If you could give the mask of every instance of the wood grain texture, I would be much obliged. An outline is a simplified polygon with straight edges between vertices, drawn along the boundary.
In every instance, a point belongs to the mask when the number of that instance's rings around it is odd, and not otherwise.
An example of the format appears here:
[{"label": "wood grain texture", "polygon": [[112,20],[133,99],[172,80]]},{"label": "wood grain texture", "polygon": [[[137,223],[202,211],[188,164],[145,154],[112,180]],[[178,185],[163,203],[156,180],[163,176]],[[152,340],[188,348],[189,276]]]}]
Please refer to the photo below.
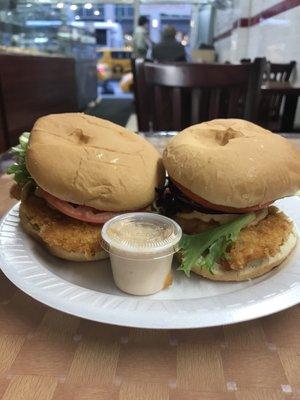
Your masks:
[{"label": "wood grain texture", "polygon": [[278,389],[279,390],[265,389],[251,389],[247,390],[243,390],[238,392],[236,392],[236,400],[286,400],[291,399],[290,395],[284,393]]},{"label": "wood grain texture", "polygon": [[120,391],[119,400],[141,400],[139,399],[148,400],[169,400],[169,389],[167,385],[159,384],[155,383],[139,382],[126,382],[121,385]]},{"label": "wood grain texture", "polygon": [[[45,57],[24,55],[2,54],[0,56],[0,76],[2,107],[4,110],[5,126],[3,130],[8,140],[8,145],[16,145],[18,136],[23,132],[31,129],[36,119],[46,114],[65,112],[73,112],[78,110],[77,101],[75,70],[75,62],[73,58],[51,57]],[[1,120],[0,122],[0,133],[1,131]]]},{"label": "wood grain texture", "polygon": [[[133,329],[102,324],[88,321],[59,312],[41,304],[20,291],[7,280],[0,271],[0,400],[280,400],[300,400],[300,306],[257,320],[229,326],[203,329],[162,331]],[[11,179],[4,175],[0,180],[0,204],[2,215],[13,203],[8,194]]]},{"label": "wood grain texture", "polygon": [[267,349],[256,351],[248,350],[247,348],[235,351],[227,350],[222,350],[222,357],[224,372],[227,382],[235,382],[238,389],[239,388],[248,388],[252,387],[263,388],[279,388],[283,385],[287,385],[288,381],[283,369],[283,366],[277,353]]},{"label": "wood grain texture", "polygon": [[51,400],[53,396],[57,384],[57,380],[51,377],[33,376],[24,375],[22,376],[16,376],[12,378],[1,400],[15,400],[19,399],[26,400]]},{"label": "wood grain texture", "polygon": [[211,344],[224,345],[225,342],[224,331],[222,327],[214,327],[212,328],[206,328],[199,330],[188,329],[186,330],[174,330],[171,334],[172,342],[178,343],[199,344]]},{"label": "wood grain texture", "polygon": [[294,386],[300,387],[300,350],[298,350],[294,348],[284,347],[286,348],[279,348],[278,351],[279,356],[289,382]]},{"label": "wood grain texture", "polygon": [[123,380],[130,380],[155,383],[166,383],[176,380],[176,352],[172,347],[159,344],[154,344],[150,346],[147,346],[140,344],[129,343],[125,345],[122,345],[118,364],[117,375]]},{"label": "wood grain texture", "polygon": [[0,363],[0,375],[4,375],[14,362],[25,340],[25,336],[15,335],[1,335],[0,338],[0,352],[1,356]]},{"label": "wood grain texture", "polygon": [[198,392],[200,391],[195,392],[190,390],[182,391],[184,390],[175,390],[170,392],[170,395],[169,400],[236,400],[235,393],[229,393],[231,392],[226,393],[222,392],[223,393],[211,392]]},{"label": "wood grain texture", "polygon": [[43,317],[46,308],[44,306],[18,290],[13,296],[10,301],[0,305],[0,334],[26,335],[34,333],[38,327]]},{"label": "wood grain texture", "polygon": [[247,322],[241,324],[231,325],[224,327],[224,331],[227,345],[230,350],[235,350],[246,349],[255,351],[256,350],[260,350],[265,348],[266,342],[265,335],[263,329],[259,320]]},{"label": "wood grain texture", "polygon": [[32,375],[37,375],[54,376],[58,378],[63,377],[64,379],[68,372],[73,359],[77,344],[74,342],[72,334],[66,335],[64,333],[60,332],[59,329],[55,332],[51,329],[45,333],[40,333],[38,329],[34,334],[27,338],[10,372],[14,374],[19,375],[24,373]]},{"label": "wood grain texture", "polygon": [[[284,313],[279,313],[269,317],[266,317],[262,322],[266,337],[268,341],[278,347],[285,347],[287,342],[295,349],[300,350],[299,332],[300,332],[300,307],[295,307],[285,311]],[[294,329],[290,329],[291,323],[292,323]]]},{"label": "wood grain texture", "polygon": [[116,369],[118,364],[119,354],[119,346],[115,341],[104,340],[100,338],[88,338],[80,342],[76,351],[66,380],[67,383],[78,384],[90,386],[95,386],[103,384],[109,384],[114,381]]},{"label": "wood grain texture", "polygon": [[119,400],[119,387],[112,385],[90,386],[78,386],[73,384],[59,383],[57,386],[52,399],[50,400],[113,400]]},{"label": "wood grain texture", "polygon": [[10,378],[9,380],[6,376],[6,378],[0,378],[0,398],[2,399],[3,396],[10,383]]},{"label": "wood grain texture", "polygon": [[220,349],[217,345],[182,344],[178,346],[177,357],[177,365],[178,387],[182,389],[195,391],[214,392],[214,391],[225,392],[226,388]]}]

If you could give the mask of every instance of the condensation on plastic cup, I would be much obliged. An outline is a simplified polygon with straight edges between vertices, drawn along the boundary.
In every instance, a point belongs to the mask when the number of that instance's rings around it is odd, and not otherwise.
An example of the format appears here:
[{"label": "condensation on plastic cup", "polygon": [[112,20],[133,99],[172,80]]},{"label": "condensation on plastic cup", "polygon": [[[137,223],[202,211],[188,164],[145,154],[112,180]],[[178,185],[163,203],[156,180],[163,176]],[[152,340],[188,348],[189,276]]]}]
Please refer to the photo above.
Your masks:
[{"label": "condensation on plastic cup", "polygon": [[152,213],[129,213],[118,216],[110,220],[104,224],[101,234],[102,238],[102,246],[110,255],[112,270],[115,283],[122,291],[136,295],[147,295],[155,293],[170,285],[172,281],[171,266],[174,253],[178,250],[178,244],[182,235],[182,231],[179,225],[174,221],[166,217]]}]

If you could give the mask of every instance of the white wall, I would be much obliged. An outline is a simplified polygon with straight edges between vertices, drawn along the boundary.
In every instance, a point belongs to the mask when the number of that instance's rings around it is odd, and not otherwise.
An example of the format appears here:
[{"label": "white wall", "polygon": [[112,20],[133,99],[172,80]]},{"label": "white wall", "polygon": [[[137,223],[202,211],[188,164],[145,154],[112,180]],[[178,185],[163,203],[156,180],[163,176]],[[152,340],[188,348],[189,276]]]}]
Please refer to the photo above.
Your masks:
[{"label": "white wall", "polygon": [[296,60],[300,65],[300,27],[299,23],[300,19],[300,6],[298,6],[262,22],[249,28],[249,37],[248,54],[250,58],[264,56],[269,60],[275,62],[286,62],[292,60]]},{"label": "white wall", "polygon": [[231,61],[232,57],[231,50],[231,37],[226,37],[226,38],[218,40],[218,41],[214,43],[215,48],[217,53],[218,61],[221,62]]},{"label": "white wall", "polygon": [[[239,62],[240,58],[252,58],[265,56],[269,60],[275,62],[287,62],[291,60],[296,60],[300,66],[300,22],[300,5],[266,20],[262,20],[257,24],[248,28],[239,27],[233,30],[229,36],[215,42],[215,46],[219,54],[219,60],[222,62],[227,60],[231,62]],[[224,10],[217,10],[216,17],[214,35],[215,37],[231,29],[235,21],[241,18],[248,18],[256,15],[262,11],[280,2],[280,0],[235,0],[233,9]]]},{"label": "white wall", "polygon": [[[261,21],[257,24],[250,27],[240,27],[232,30],[231,34],[223,39],[215,41],[215,47],[219,57],[219,62],[229,61],[237,64],[241,58],[246,58],[265,57],[272,62],[284,63],[293,60],[297,61],[297,67],[293,79],[296,85],[300,85],[300,74],[296,72],[300,67],[300,5],[299,5],[275,16]],[[214,33],[215,37],[231,29],[235,21],[241,18],[248,18],[254,16],[267,9],[279,3],[281,0],[234,0],[233,8],[225,11],[217,10]],[[300,101],[298,101],[298,107],[296,119],[296,124],[300,124]]]}]

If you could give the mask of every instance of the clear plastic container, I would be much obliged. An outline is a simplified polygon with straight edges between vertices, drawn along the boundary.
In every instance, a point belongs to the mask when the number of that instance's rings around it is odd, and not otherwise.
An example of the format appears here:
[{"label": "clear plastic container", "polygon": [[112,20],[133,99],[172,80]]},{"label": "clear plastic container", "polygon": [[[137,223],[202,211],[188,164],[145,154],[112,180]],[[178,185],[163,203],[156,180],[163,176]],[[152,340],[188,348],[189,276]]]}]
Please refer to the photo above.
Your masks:
[{"label": "clear plastic container", "polygon": [[182,231],[179,225],[174,221],[166,217],[152,213],[137,213],[122,214],[106,222],[102,229],[102,246],[110,255],[112,270],[115,283],[122,291],[136,295],[147,295],[155,293],[172,284],[171,266],[174,253],[178,250],[178,243],[182,235]]}]

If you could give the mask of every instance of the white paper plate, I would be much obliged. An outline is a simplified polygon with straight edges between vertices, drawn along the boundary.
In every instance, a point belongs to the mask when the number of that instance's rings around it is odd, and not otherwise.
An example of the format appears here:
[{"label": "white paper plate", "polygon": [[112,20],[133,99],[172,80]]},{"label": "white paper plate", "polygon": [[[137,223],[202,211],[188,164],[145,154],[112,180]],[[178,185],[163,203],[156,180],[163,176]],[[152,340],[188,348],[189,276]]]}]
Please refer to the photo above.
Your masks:
[{"label": "white paper plate", "polygon": [[[138,297],[128,295],[118,290],[114,285],[108,261],[81,263],[63,261],[48,254],[45,249],[26,235],[19,226],[18,204],[4,217],[0,226],[0,264],[5,275],[18,287],[32,297],[52,307],[70,314],[101,322],[132,327],[169,329],[174,328],[192,328],[207,327],[235,323],[260,317],[274,313],[299,303],[300,299],[300,244],[281,267],[260,278],[242,283],[223,283],[207,281],[194,276],[188,280],[180,271],[175,271],[175,280],[173,286],[152,296]],[[277,202],[279,206],[300,226],[300,198],[294,197]]]}]

